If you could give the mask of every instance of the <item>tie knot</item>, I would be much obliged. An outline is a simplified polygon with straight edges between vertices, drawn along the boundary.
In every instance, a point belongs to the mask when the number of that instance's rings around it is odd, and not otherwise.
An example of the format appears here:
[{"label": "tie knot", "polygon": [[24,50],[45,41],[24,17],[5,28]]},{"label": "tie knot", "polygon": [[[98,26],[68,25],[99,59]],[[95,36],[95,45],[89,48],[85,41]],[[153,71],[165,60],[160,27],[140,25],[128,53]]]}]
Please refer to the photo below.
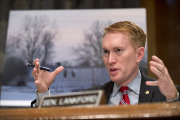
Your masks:
[{"label": "tie knot", "polygon": [[129,89],[128,88],[127,86],[124,86],[120,87],[120,92],[124,93],[125,92]]}]

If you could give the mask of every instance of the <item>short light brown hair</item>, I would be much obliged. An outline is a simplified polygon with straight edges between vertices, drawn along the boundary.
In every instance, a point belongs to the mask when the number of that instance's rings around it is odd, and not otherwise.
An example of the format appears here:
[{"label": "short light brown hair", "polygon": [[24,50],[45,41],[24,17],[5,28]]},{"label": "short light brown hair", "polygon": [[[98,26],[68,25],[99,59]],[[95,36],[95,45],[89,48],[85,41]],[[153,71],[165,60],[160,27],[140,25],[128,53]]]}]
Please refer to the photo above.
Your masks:
[{"label": "short light brown hair", "polygon": [[120,21],[122,22],[118,22],[111,25],[105,28],[104,36],[108,33],[119,32],[123,32],[128,34],[130,39],[134,43],[136,47],[144,47],[145,45],[146,39],[146,35],[142,29],[137,25],[136,24],[129,21]]}]

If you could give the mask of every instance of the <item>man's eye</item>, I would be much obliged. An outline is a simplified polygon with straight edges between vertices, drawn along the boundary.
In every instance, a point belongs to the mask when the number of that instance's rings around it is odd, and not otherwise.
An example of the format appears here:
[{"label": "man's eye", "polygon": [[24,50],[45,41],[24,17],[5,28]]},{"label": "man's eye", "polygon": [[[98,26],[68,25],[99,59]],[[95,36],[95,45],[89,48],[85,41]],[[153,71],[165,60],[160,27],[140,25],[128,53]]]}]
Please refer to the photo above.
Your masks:
[{"label": "man's eye", "polygon": [[121,54],[123,50],[119,48],[115,49],[114,51],[117,55]]},{"label": "man's eye", "polygon": [[115,48],[115,52],[121,52],[121,49],[117,48],[116,50]]},{"label": "man's eye", "polygon": [[109,53],[108,50],[103,50],[103,54],[108,54]]}]

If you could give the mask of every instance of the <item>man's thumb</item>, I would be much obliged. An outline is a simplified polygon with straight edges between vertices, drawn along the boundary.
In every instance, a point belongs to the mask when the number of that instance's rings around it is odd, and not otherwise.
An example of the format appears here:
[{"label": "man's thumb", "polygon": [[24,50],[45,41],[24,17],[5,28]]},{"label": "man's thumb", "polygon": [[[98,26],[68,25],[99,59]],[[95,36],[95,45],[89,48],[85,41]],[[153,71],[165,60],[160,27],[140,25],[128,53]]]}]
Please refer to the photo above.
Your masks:
[{"label": "man's thumb", "polygon": [[60,66],[56,68],[54,72],[55,75],[59,74],[62,70],[63,72],[64,67],[62,66]]}]

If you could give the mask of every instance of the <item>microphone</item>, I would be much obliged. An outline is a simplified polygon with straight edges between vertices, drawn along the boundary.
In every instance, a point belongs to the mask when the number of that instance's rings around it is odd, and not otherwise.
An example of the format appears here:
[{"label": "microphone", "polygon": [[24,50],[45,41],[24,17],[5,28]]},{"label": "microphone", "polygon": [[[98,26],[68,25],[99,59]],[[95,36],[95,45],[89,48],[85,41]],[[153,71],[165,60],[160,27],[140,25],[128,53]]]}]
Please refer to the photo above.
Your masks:
[{"label": "microphone", "polygon": [[[43,66],[40,66],[40,70],[51,71],[51,69],[47,67]],[[27,63],[27,67],[34,68],[36,66],[33,64]]]}]

